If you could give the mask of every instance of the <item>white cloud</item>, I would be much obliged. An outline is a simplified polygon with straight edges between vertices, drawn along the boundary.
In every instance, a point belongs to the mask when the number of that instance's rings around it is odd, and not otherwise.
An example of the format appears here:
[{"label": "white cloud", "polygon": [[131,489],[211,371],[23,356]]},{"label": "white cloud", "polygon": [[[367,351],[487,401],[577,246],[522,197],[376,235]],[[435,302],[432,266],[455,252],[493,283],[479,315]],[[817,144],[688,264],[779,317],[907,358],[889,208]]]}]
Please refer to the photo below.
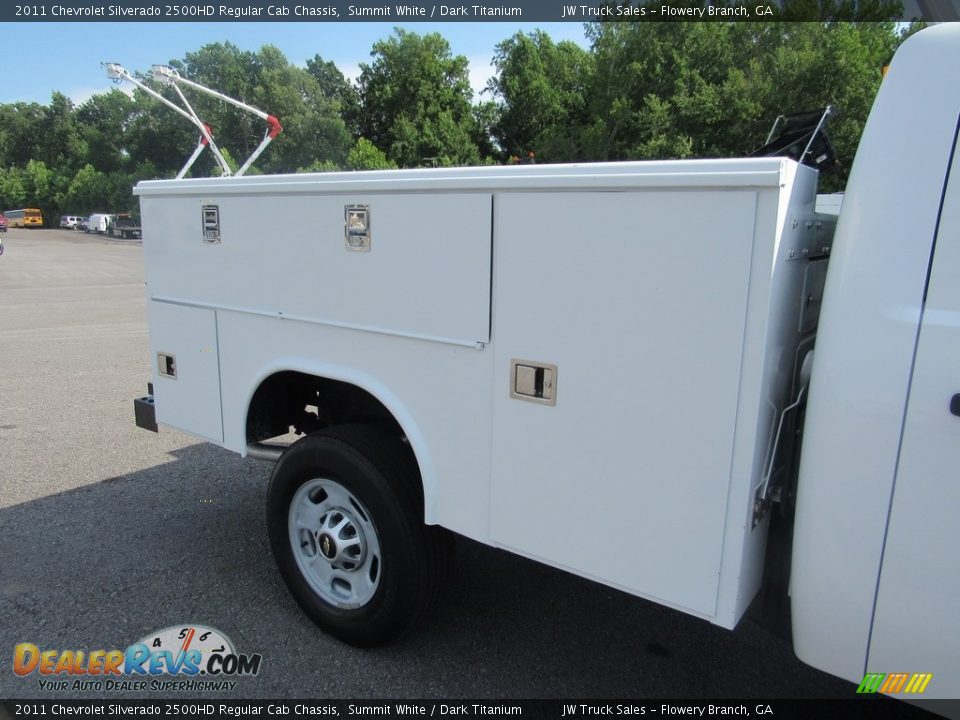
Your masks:
[{"label": "white cloud", "polygon": [[481,95],[481,91],[485,89],[489,79],[495,75],[495,69],[492,63],[492,56],[488,55],[477,55],[468,58],[469,64],[469,76],[470,82],[474,95],[474,101],[487,100],[491,99],[489,93]]},{"label": "white cloud", "polygon": [[360,69],[360,64],[356,62],[348,63],[337,62],[336,65],[343,74],[350,82],[355,83],[359,78],[361,70]]},{"label": "white cloud", "polygon": [[75,87],[65,93],[73,103],[75,107],[78,107],[95,95],[100,94],[107,93],[114,89],[118,89],[128,95],[132,97],[133,93],[133,85],[128,82],[115,85],[111,83],[108,85],[106,80],[105,84],[97,87],[87,86],[83,86]]}]

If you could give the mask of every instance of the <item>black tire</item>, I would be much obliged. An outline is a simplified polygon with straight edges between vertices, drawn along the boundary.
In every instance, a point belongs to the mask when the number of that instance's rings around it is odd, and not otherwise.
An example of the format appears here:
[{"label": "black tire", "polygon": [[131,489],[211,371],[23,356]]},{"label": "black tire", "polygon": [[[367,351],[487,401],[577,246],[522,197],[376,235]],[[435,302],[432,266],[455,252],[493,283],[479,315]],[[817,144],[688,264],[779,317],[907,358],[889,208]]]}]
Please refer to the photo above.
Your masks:
[{"label": "black tire", "polygon": [[[452,544],[445,530],[424,525],[420,475],[412,452],[402,442],[376,428],[363,425],[336,426],[304,437],[285,451],[274,467],[267,494],[267,525],[272,550],[282,576],[296,601],[310,618],[325,631],[351,645],[369,647],[389,641],[421,620],[434,606],[449,568]],[[329,529],[342,520],[344,530]],[[304,521],[298,526],[294,517]]]}]

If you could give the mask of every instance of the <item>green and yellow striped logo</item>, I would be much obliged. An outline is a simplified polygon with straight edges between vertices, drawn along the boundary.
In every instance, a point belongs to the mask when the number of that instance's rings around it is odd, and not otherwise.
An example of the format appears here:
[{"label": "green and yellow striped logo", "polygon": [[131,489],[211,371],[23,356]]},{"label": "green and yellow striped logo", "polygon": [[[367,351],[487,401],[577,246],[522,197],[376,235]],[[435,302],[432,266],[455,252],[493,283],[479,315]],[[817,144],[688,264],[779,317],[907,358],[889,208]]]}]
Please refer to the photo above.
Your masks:
[{"label": "green and yellow striped logo", "polygon": [[895,694],[899,693],[920,694],[924,692],[933,677],[932,673],[892,673],[888,674],[882,673],[867,673],[864,677],[856,691],[859,694],[870,694],[874,693]]}]

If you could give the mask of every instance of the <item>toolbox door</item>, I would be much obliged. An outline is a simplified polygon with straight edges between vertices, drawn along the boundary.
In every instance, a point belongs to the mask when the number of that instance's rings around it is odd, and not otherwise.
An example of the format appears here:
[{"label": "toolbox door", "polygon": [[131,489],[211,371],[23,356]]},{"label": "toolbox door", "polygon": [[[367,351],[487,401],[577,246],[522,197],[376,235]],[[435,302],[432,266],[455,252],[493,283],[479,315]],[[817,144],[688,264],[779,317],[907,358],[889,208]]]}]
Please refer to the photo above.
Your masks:
[{"label": "toolbox door", "polygon": [[213,310],[152,301],[149,305],[150,337],[152,372],[157,419],[161,423],[219,443],[223,441],[220,377],[216,315]]},{"label": "toolbox door", "polygon": [[144,204],[144,226],[165,229],[144,243],[150,297],[176,302],[393,335],[472,346],[490,339],[491,197],[489,193],[399,193],[339,192],[328,194],[305,193],[154,198]]},{"label": "toolbox door", "polygon": [[757,197],[754,191],[659,191],[505,194],[497,197],[494,301],[495,389],[491,536],[499,544],[625,589],[708,616],[715,614],[734,440]]}]

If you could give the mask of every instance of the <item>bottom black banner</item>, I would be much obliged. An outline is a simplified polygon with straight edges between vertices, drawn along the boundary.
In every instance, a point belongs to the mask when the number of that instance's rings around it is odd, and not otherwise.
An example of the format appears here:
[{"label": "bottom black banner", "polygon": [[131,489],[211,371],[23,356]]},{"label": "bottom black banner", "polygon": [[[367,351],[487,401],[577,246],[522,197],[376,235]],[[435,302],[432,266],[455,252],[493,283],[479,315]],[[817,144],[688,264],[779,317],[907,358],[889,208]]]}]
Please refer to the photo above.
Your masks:
[{"label": "bottom black banner", "polygon": [[657,719],[742,717],[787,719],[831,716],[849,719],[924,718],[960,716],[960,701],[921,701],[910,703],[875,696],[843,700],[620,700],[342,700],[236,700],[232,701],[108,700],[5,700],[0,703],[0,714],[9,718],[150,716],[199,718],[284,717],[371,718],[375,717],[472,718],[510,717],[524,718],[591,719],[606,717]]}]

